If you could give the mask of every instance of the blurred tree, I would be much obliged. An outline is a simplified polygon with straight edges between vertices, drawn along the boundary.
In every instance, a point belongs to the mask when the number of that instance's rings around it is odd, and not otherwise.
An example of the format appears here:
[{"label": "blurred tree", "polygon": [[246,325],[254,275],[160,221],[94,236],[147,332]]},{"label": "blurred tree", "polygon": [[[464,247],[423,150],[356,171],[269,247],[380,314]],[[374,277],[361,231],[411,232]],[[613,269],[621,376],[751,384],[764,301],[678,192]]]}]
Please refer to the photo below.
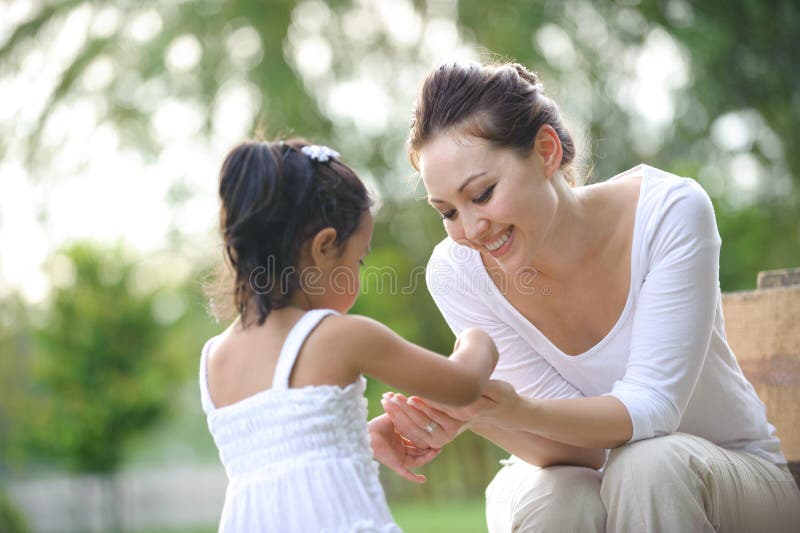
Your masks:
[{"label": "blurred tree", "polygon": [[[700,105],[687,105],[680,117],[676,133],[688,146],[710,136],[718,145],[736,124],[723,119],[735,117],[745,129],[742,145],[725,147],[718,163],[728,173],[736,172],[736,166],[746,166],[750,154],[758,163],[755,170],[761,175],[761,183],[749,194],[744,206],[732,203],[722,196],[716,204],[720,231],[725,239],[721,259],[721,285],[729,290],[754,287],[758,270],[800,266],[800,152],[791,148],[800,140],[800,71],[796,67],[800,62],[800,49],[795,41],[800,26],[800,4],[790,0],[772,0],[764,2],[696,2],[647,0],[639,7],[647,19],[664,26],[691,54],[692,82],[686,89],[687,96]],[[708,117],[705,128],[694,127],[698,113]],[[681,159],[680,146],[676,146],[667,152],[669,158]]]},{"label": "blurred tree", "polygon": [[16,421],[24,411],[25,388],[30,378],[30,361],[31,343],[27,311],[22,300],[16,293],[0,296],[0,478],[16,469],[20,464],[24,455],[24,450],[18,425]]},{"label": "blurred tree", "polygon": [[24,519],[17,509],[13,506],[4,493],[0,490],[0,530],[4,533],[27,533],[30,531]]},{"label": "blurred tree", "polygon": [[[78,46],[56,67],[48,98],[24,114],[26,120],[7,121],[8,135],[0,139],[0,154],[19,149],[27,150],[31,167],[41,166],[45,175],[51,151],[58,147],[58,136],[40,151],[42,135],[62,104],[83,99],[91,104],[98,123],[113,122],[123,143],[155,155],[170,141],[160,137],[157,116],[161,107],[178,104],[200,110],[204,133],[211,136],[219,124],[243,113],[251,128],[262,120],[269,135],[299,133],[322,140],[330,137],[369,176],[382,176],[382,189],[397,191],[397,178],[403,174],[402,143],[414,83],[440,56],[430,49],[449,32],[448,17],[457,23],[462,47],[513,58],[540,72],[547,88],[588,141],[584,151],[594,176],[608,177],[641,161],[699,178],[717,201],[722,228],[742,226],[738,211],[758,204],[764,216],[747,218],[753,225],[770,227],[769,239],[749,240],[747,255],[763,258],[757,265],[730,253],[722,268],[724,290],[752,287],[758,269],[800,264],[800,154],[789,149],[800,137],[798,50],[793,40],[800,23],[800,6],[790,0],[691,3],[685,0],[505,2],[488,10],[482,0],[466,0],[456,3],[398,1],[390,4],[376,1],[235,1],[108,3],[89,0],[38,3],[31,14],[15,26],[0,47],[0,77],[11,77],[36,57],[37,51],[70,28]],[[725,242],[741,251],[740,233],[722,234]],[[382,99],[385,115],[363,112]],[[730,138],[733,129],[746,131],[738,143]],[[362,100],[341,98],[349,90]]]},{"label": "blurred tree", "polygon": [[[0,48],[0,74],[7,75],[18,69],[27,56],[41,47],[43,37],[67,30],[83,29],[85,33],[77,37],[77,48],[68,63],[63,66],[33,123],[26,125],[29,164],[36,164],[43,129],[60,104],[77,96],[90,96],[100,114],[99,120],[115,123],[124,142],[150,155],[161,149],[152,120],[153,113],[164,100],[174,99],[213,110],[218,103],[223,85],[236,86],[244,90],[240,103],[250,114],[250,130],[256,125],[261,114],[270,130],[285,131],[295,127],[304,132],[326,132],[327,125],[283,58],[282,46],[296,1],[288,0],[273,1],[268,4],[247,0],[232,2],[211,1],[189,2],[117,2],[111,4],[94,0],[60,0],[39,3],[31,16],[15,27]],[[111,79],[100,89],[84,82],[87,71],[99,64],[107,66],[111,67]],[[219,115],[209,111],[204,117],[204,131],[208,135]],[[244,100],[251,96],[257,99],[250,108]],[[0,140],[0,153],[9,146]],[[268,91],[254,89],[268,86]]]},{"label": "blurred tree", "polygon": [[22,421],[29,450],[43,458],[61,460],[73,471],[101,475],[109,485],[110,527],[119,527],[119,495],[114,489],[113,474],[123,459],[126,442],[164,417],[168,412],[178,385],[186,375],[185,347],[166,346],[181,312],[181,303],[164,299],[165,289],[153,288],[153,280],[143,279],[137,264],[120,249],[104,249],[88,244],[75,244],[54,257],[51,263],[55,285],[50,308],[42,321],[35,326],[32,389],[24,412],[38,414]]}]

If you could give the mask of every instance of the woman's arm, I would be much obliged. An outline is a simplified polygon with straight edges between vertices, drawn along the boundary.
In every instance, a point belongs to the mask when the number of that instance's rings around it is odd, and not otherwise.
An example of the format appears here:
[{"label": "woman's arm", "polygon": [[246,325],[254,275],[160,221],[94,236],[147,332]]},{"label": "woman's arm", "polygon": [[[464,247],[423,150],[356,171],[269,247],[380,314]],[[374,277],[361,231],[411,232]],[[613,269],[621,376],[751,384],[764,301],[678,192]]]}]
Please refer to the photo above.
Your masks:
[{"label": "woman's arm", "polygon": [[664,213],[658,221],[652,235],[647,235],[648,271],[641,287],[633,318],[629,357],[623,377],[615,383],[609,395],[619,400],[628,410],[632,425],[632,441],[670,434],[677,431],[704,366],[712,336],[720,295],[718,272],[720,243],[712,204],[706,193],[694,182],[686,180],[671,189],[662,202]]},{"label": "woman's arm", "polygon": [[[539,466],[570,465],[600,468],[605,461],[605,450],[575,446],[552,440],[523,430],[500,427],[491,422],[480,422],[476,413],[483,408],[491,408],[495,403],[483,400],[465,408],[454,409],[441,406],[437,408],[416,397],[408,399],[399,394],[387,393],[382,401],[382,405],[394,424],[397,431],[412,441],[418,447],[423,448],[440,449],[466,429],[470,429],[511,453],[532,464]],[[429,433],[425,428],[435,421],[435,429]],[[498,382],[491,381],[488,387],[495,388]],[[470,419],[469,422],[458,418]]]},{"label": "woman's arm", "polygon": [[627,410],[620,400],[610,396],[562,399],[537,399],[520,397],[511,385],[503,381],[491,380],[484,390],[480,400],[461,409],[442,405],[436,406],[454,418],[467,421],[473,426],[502,428],[508,430],[519,430],[575,447],[605,449],[618,447],[629,441],[632,435],[632,424]]},{"label": "woman's arm", "polygon": [[499,446],[510,453],[533,465],[544,467],[563,465],[580,466],[595,469],[601,468],[605,461],[605,450],[598,448],[586,448],[573,446],[542,437],[525,431],[504,429],[496,426],[478,424],[473,426],[472,431]]},{"label": "woman's arm", "polygon": [[622,402],[611,396],[562,399],[539,399],[523,398],[516,394],[512,386],[504,382],[492,380],[484,390],[481,400],[464,409],[454,410],[444,406],[440,407],[456,417],[464,416],[471,420],[474,427],[489,428],[497,427],[509,430],[521,430],[546,439],[582,449],[596,448],[600,449],[615,448],[628,442],[632,435],[632,423],[627,410]]}]

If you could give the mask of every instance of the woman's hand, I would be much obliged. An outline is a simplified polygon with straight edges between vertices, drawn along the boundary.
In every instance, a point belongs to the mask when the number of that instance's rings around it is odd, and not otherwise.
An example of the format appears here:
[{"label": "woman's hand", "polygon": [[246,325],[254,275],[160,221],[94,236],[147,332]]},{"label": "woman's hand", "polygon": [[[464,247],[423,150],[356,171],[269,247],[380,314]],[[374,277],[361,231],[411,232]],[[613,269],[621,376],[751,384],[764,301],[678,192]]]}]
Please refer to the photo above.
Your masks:
[{"label": "woman's hand", "polygon": [[391,419],[388,415],[381,415],[369,421],[368,426],[373,454],[377,460],[407,480],[418,483],[424,483],[427,478],[423,475],[417,474],[409,470],[428,463],[436,457],[440,450],[428,447],[421,448],[417,447],[397,433]]},{"label": "woman's hand", "polygon": [[489,380],[483,391],[480,399],[467,406],[461,407],[454,407],[432,402],[428,403],[456,420],[464,422],[469,426],[482,425],[490,425],[508,429],[519,427],[520,421],[515,418],[516,407],[521,399],[509,383],[498,380]]},{"label": "woman's hand", "polygon": [[473,426],[482,425],[490,425],[502,427],[514,427],[519,424],[514,418],[515,407],[520,398],[510,384],[497,380],[490,380],[485,388],[480,399],[466,407],[453,407],[426,401],[417,397],[405,398],[402,394],[386,393],[382,401],[382,406],[391,419],[397,431],[419,448],[440,448],[454,439],[457,435]]},{"label": "woman's hand", "polygon": [[482,392],[482,396],[479,400],[464,408],[444,408],[451,411],[451,415],[457,418],[464,417],[473,425],[490,425],[508,429],[515,429],[523,425],[517,416],[517,407],[522,399],[511,384],[500,380],[490,380]]},{"label": "woman's hand", "polygon": [[439,450],[467,428],[466,422],[453,418],[448,414],[417,397],[407,398],[401,394],[386,392],[381,402],[386,414],[390,417],[396,431],[418,448]]}]

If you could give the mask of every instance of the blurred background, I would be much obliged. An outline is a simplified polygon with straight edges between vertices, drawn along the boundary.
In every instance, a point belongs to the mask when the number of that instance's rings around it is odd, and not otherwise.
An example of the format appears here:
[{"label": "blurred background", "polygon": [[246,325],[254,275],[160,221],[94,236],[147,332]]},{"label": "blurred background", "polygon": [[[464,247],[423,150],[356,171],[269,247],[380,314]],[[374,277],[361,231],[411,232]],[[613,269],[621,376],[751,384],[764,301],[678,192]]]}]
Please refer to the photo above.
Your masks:
[{"label": "blurred background", "polygon": [[[513,59],[536,71],[580,141],[581,171],[594,183],[642,162],[697,179],[713,197],[722,238],[721,284],[725,292],[753,288],[757,271],[800,265],[800,51],[800,8],[795,0],[640,0],[552,0],[489,3],[483,0],[136,0],[1,0],[0,5],[0,531],[215,531],[226,480],[200,408],[197,370],[202,342],[226,327],[210,319],[201,286],[222,257],[216,226],[216,175],[225,151],[261,126],[268,137],[303,136],[338,149],[382,200],[368,266],[392,265],[411,289],[392,294],[367,288],[353,311],[385,322],[408,339],[446,353],[454,340],[425,290],[420,273],[434,244],[445,235],[438,216],[420,200],[424,194],[406,157],[404,144],[417,85],[426,71],[446,61]],[[474,435],[464,434],[425,470],[430,482],[413,486],[387,470],[381,473],[394,515],[408,532],[484,531],[482,493],[504,453]],[[382,384],[369,382],[370,410],[377,415]]]}]

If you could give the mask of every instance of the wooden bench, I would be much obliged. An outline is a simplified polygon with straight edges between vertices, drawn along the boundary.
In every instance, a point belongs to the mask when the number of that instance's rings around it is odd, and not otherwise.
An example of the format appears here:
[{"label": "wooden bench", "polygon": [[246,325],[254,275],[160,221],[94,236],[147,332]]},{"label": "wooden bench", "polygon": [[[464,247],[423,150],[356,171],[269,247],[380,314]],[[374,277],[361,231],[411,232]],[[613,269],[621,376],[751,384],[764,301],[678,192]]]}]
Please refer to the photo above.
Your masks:
[{"label": "wooden bench", "polygon": [[722,294],[722,302],[727,338],[745,375],[752,384],[761,400],[766,404],[769,420],[776,427],[782,448],[796,481],[800,484],[800,401],[800,268],[758,273],[757,290]]}]

